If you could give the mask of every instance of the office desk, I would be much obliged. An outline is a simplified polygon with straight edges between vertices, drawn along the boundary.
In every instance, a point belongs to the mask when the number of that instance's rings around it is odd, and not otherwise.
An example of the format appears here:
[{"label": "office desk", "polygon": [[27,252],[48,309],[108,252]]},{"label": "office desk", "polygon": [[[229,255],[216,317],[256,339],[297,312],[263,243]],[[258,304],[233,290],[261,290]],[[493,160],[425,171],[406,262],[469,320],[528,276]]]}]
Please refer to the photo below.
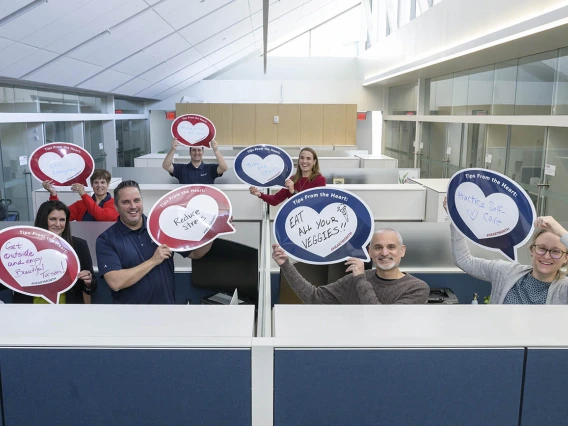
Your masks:
[{"label": "office desk", "polygon": [[216,425],[225,424],[249,426],[251,421],[251,343],[253,334],[254,306],[74,306],[4,305],[0,311],[0,321],[11,326],[0,330],[0,368],[2,387],[4,421],[6,425],[30,426],[151,425]]},{"label": "office desk", "polygon": [[524,380],[523,417],[522,425],[565,424],[565,410],[560,398],[568,389],[568,331],[565,325],[568,320],[568,309],[564,306],[487,306],[465,305],[441,306],[325,306],[276,305],[274,312],[274,425],[308,425],[315,424],[338,425],[497,425],[518,424]]}]

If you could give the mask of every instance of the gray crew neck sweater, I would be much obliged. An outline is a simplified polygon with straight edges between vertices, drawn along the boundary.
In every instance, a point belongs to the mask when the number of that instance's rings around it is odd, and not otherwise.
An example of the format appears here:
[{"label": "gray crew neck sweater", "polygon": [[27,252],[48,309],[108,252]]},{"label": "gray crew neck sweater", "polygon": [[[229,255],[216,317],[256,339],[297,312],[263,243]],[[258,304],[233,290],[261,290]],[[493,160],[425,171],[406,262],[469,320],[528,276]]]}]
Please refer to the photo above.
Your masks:
[{"label": "gray crew neck sweater", "polygon": [[425,282],[409,274],[399,279],[393,280],[383,280],[376,275],[375,270],[368,270],[363,274],[355,276],[349,274],[335,282],[324,286],[316,287],[303,278],[289,260],[280,266],[282,272],[297,295],[305,304],[423,304],[428,302],[429,288]]}]

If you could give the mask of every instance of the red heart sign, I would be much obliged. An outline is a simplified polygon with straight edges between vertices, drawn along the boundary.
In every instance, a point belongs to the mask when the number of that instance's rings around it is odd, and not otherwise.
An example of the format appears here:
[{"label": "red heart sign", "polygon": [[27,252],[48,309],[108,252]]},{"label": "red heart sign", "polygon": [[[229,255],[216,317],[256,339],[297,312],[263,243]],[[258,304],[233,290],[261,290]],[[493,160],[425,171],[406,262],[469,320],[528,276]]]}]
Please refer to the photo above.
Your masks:
[{"label": "red heart sign", "polygon": [[9,288],[17,292],[32,296],[38,296],[53,304],[58,303],[59,295],[71,288],[76,282],[79,271],[79,261],[75,252],[68,242],[50,231],[30,226],[17,226],[4,229],[0,231],[0,282]]},{"label": "red heart sign", "polygon": [[207,118],[201,115],[187,114],[179,117],[172,123],[171,132],[174,138],[184,145],[192,147],[200,146],[209,147],[211,142],[215,139],[216,131],[214,124]]},{"label": "red heart sign", "polygon": [[52,180],[54,186],[69,186],[75,183],[79,183],[88,186],[88,181],[94,170],[94,161],[91,155],[85,150],[77,145],[69,143],[56,142],[44,145],[37,149],[31,154],[29,164],[32,175],[39,181]]},{"label": "red heart sign", "polygon": [[218,235],[234,233],[235,230],[229,221],[232,214],[232,206],[226,195],[221,191],[211,186],[203,185],[187,185],[168,193],[158,200],[152,208],[148,216],[148,230],[151,237],[157,244],[166,244],[172,251],[186,251],[195,249],[203,246],[215,239]]}]

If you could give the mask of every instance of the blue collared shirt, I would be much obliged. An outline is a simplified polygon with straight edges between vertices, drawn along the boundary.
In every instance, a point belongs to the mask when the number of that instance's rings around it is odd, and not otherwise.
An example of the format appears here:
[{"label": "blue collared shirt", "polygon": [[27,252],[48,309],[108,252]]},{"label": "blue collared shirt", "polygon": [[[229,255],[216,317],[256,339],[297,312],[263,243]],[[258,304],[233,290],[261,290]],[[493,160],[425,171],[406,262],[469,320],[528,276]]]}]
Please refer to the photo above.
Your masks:
[{"label": "blue collared shirt", "polygon": [[[158,246],[152,240],[147,230],[147,218],[143,214],[143,226],[137,230],[132,230],[122,223],[120,219],[97,238],[96,245],[96,252],[99,271],[102,277],[108,272],[135,267],[148,260],[153,256]],[[122,304],[175,304],[174,260],[172,256],[153,269],[136,283],[129,287],[112,293],[114,302]],[[190,252],[181,254],[187,256]]]},{"label": "blue collared shirt", "polygon": [[178,179],[180,184],[213,184],[216,178],[223,176],[217,173],[218,164],[207,164],[202,162],[196,169],[191,163],[185,164],[173,164],[174,169],[171,175]]}]

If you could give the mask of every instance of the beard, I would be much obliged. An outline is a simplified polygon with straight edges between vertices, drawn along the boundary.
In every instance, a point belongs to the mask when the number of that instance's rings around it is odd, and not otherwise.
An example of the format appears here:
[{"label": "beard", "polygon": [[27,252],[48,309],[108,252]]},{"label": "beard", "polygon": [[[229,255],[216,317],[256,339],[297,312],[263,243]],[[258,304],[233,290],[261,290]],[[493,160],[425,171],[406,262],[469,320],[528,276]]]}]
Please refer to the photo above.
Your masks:
[{"label": "beard", "polygon": [[389,262],[387,264],[378,262],[376,264],[377,268],[378,268],[384,271],[388,271],[393,269],[399,265],[401,263],[399,262],[395,262],[394,259],[391,258]]}]

